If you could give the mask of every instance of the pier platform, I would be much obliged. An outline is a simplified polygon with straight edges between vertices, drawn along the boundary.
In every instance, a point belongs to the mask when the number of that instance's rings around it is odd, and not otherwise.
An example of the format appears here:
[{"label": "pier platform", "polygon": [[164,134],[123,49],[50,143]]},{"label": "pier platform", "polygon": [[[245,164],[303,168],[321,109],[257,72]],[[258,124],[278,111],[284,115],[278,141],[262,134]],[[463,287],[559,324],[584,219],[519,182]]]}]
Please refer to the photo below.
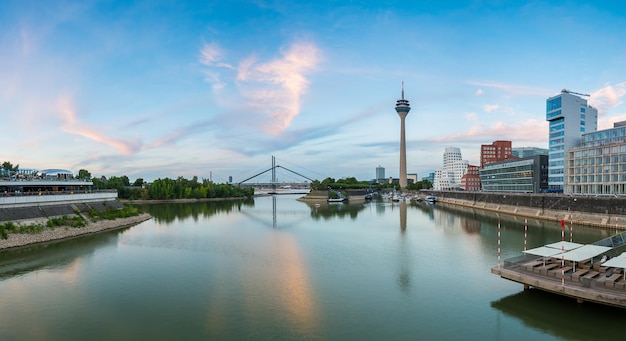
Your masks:
[{"label": "pier platform", "polygon": [[543,265],[543,260],[539,261],[536,257],[525,255],[516,258],[505,260],[504,264],[491,268],[491,272],[501,277],[524,285],[524,289],[534,288],[557,294],[575,298],[580,304],[585,301],[626,308],[626,282],[622,269],[600,267],[601,272],[588,269],[580,269],[573,273],[571,267],[566,267],[562,273],[561,265],[553,262],[549,265]]}]

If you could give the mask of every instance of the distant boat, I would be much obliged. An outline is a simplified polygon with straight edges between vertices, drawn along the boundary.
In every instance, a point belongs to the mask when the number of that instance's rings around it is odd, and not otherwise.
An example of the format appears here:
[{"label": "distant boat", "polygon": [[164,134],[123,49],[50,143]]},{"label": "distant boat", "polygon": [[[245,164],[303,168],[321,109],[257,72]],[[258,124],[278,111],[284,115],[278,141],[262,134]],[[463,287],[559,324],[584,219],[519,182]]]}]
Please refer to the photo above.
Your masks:
[{"label": "distant boat", "polygon": [[344,196],[341,192],[337,192],[337,198],[328,198],[328,202],[330,203],[334,203],[348,201],[348,197]]},{"label": "distant boat", "polygon": [[372,200],[373,198],[373,197],[372,193],[367,193],[364,198],[366,200]]},{"label": "distant boat", "polygon": [[425,198],[425,202],[426,201],[430,203],[435,203],[437,201],[435,196],[430,195]]}]

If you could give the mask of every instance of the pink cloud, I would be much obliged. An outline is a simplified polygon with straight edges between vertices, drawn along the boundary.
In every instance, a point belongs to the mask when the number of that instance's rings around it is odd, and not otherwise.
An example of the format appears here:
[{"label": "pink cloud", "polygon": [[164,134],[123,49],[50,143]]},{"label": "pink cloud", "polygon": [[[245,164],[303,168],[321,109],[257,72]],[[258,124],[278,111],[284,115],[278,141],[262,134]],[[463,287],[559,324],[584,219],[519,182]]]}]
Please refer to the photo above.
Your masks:
[{"label": "pink cloud", "polygon": [[597,108],[600,112],[604,113],[606,111],[623,103],[623,98],[626,93],[626,82],[616,84],[615,86],[608,85],[591,93],[589,100],[589,104]]},{"label": "pink cloud", "polygon": [[[233,80],[237,82],[238,89],[243,99],[234,104],[239,108],[244,107],[247,114],[246,122],[254,127],[258,127],[267,133],[274,136],[278,135],[287,129],[295,117],[299,115],[301,107],[301,98],[308,88],[309,82],[306,75],[315,70],[321,59],[319,50],[315,44],[304,42],[297,42],[282,50],[277,58],[266,62],[260,61],[257,56],[253,54],[241,60],[236,68],[237,72]],[[221,80],[222,75],[217,73],[218,68],[232,70],[232,66],[222,61],[224,54],[217,44],[205,44],[201,50],[200,63],[214,68],[205,72],[206,78],[213,86],[214,90],[223,89],[224,85]]]},{"label": "pink cloud", "polygon": [[[554,92],[553,90],[533,87],[516,85],[498,83],[496,82],[475,82],[471,81],[467,84],[475,85],[483,87],[499,89],[509,94],[514,95],[523,95],[542,96],[546,96],[552,92]],[[479,90],[481,95],[484,90],[480,89],[476,92],[477,96]]]},{"label": "pink cloud", "polygon": [[248,104],[256,109],[266,117],[262,128],[271,135],[277,135],[287,129],[294,118],[300,113],[301,97],[306,91],[309,83],[306,74],[314,70],[320,61],[320,52],[315,45],[308,43],[296,43],[281,52],[281,57],[266,63],[257,63],[256,57],[252,56],[242,61],[239,66],[237,78],[240,82],[240,88],[243,95],[249,100]]},{"label": "pink cloud", "polygon": [[86,138],[109,146],[115,149],[123,155],[131,155],[137,153],[141,148],[142,143],[138,140],[134,141],[129,141],[118,139],[109,138],[96,129],[81,124],[78,120],[70,100],[66,98],[60,98],[58,105],[58,109],[61,114],[62,123],[60,128],[65,132],[81,136]]},{"label": "pink cloud", "polygon": [[546,142],[547,136],[548,123],[543,121],[539,121],[531,119],[524,122],[512,124],[500,121],[495,123],[489,127],[477,126],[472,127],[467,131],[445,136],[438,137],[432,140],[435,142],[455,142],[461,140],[474,140],[478,137],[488,140],[502,139],[505,140],[531,142]]},{"label": "pink cloud", "polygon": [[488,104],[483,106],[483,110],[488,113],[490,113],[499,109],[501,107],[497,104]]}]

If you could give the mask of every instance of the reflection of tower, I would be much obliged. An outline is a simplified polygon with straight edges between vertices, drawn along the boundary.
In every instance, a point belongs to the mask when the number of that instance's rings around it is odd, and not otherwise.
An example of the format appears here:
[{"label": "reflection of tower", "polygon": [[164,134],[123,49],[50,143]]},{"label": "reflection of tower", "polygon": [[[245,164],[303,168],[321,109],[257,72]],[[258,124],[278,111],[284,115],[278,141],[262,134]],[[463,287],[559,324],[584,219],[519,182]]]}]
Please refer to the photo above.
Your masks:
[{"label": "reflection of tower", "polygon": [[400,227],[403,234],[406,230],[407,224],[407,205],[406,201],[402,200],[400,203]]},{"label": "reflection of tower", "polygon": [[404,93],[403,82],[402,84],[402,95],[401,99],[397,100],[396,106],[396,110],[401,120],[400,150],[400,167],[399,182],[400,188],[405,188],[407,184],[406,154],[405,127],[405,119],[407,115],[410,110],[409,101],[404,99]]},{"label": "reflection of tower", "polygon": [[399,204],[400,214],[400,224],[401,236],[399,249],[400,265],[400,270],[398,274],[397,282],[403,292],[408,293],[411,287],[410,274],[411,262],[410,247],[408,247],[406,237],[405,235],[407,226],[407,203],[403,200]]}]

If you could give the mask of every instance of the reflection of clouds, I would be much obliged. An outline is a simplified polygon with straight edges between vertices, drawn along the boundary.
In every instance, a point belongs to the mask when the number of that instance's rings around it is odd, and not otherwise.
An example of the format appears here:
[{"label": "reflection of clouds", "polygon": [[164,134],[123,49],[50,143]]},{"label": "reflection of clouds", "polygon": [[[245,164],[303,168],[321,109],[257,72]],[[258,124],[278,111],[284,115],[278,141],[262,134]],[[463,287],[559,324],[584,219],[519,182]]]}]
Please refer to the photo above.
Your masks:
[{"label": "reflection of clouds", "polygon": [[72,262],[63,268],[60,273],[60,279],[67,285],[71,285],[75,284],[77,280],[80,276],[81,271],[83,267],[83,261],[79,258],[75,258]]},{"label": "reflection of clouds", "polygon": [[[206,322],[206,329],[210,335],[220,335],[230,331],[223,329],[233,325],[232,319],[240,314],[235,310],[242,309],[246,317],[242,323],[247,323],[246,327],[254,330],[256,325],[259,325],[257,336],[267,336],[263,326],[263,321],[279,318],[284,325],[275,325],[275,329],[284,328],[297,331],[305,336],[316,328],[317,313],[313,293],[306,270],[306,266],[296,240],[289,234],[278,231],[271,234],[271,240],[260,240],[250,239],[247,245],[241,246],[240,250],[246,250],[242,259],[233,262],[225,261],[224,266],[218,266],[214,278],[228,278],[215,286],[210,293]],[[241,308],[230,300],[234,290],[241,296]],[[232,288],[225,284],[235,280],[236,287]]]},{"label": "reflection of clouds", "polygon": [[306,268],[297,243],[290,234],[277,233],[273,234],[274,240],[274,245],[278,251],[277,257],[282,266],[279,270],[282,275],[275,278],[276,282],[275,288],[279,288],[279,293],[283,307],[293,318],[293,322],[305,330],[311,330],[315,323],[315,308],[312,293],[306,273]]}]

